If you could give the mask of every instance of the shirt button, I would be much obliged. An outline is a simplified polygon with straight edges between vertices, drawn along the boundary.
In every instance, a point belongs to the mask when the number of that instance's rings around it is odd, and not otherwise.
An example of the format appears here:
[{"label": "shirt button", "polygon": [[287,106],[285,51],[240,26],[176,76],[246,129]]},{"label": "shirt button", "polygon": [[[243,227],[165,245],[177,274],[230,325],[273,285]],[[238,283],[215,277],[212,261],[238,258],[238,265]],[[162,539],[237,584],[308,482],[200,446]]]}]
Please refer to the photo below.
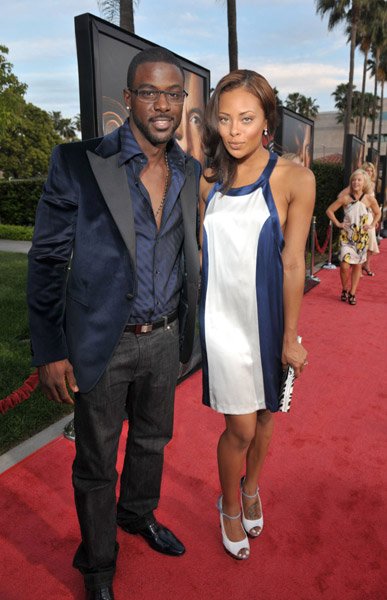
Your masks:
[{"label": "shirt button", "polygon": [[159,275],[160,273],[159,269],[158,271],[157,269],[155,272],[156,275]]}]

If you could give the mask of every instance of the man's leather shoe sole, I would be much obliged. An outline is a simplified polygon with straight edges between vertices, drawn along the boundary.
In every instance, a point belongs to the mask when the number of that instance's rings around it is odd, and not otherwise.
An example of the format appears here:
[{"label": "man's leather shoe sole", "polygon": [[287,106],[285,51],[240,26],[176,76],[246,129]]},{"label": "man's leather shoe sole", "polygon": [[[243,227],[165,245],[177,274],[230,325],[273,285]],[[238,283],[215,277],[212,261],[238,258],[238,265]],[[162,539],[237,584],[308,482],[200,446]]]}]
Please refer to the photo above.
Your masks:
[{"label": "man's leather shoe sole", "polygon": [[86,600],[114,600],[114,596],[112,587],[104,587],[106,588],[101,588],[97,590],[87,590]]},{"label": "man's leather shoe sole", "polygon": [[182,556],[185,552],[185,547],[175,536],[171,531],[160,523],[157,521],[142,529],[136,530],[132,530],[124,525],[120,525],[121,528],[128,533],[141,535],[147,542],[152,549],[163,554],[171,556]]}]

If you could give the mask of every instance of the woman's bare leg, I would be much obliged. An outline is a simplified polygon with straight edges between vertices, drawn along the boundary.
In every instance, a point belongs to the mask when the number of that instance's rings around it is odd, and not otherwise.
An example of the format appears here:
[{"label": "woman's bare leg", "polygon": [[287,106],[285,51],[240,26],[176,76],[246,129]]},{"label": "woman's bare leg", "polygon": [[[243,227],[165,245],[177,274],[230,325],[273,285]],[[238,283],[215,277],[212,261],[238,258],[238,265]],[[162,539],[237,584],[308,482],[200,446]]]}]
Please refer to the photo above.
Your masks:
[{"label": "woman's bare leg", "polygon": [[353,264],[352,267],[352,274],[351,283],[350,294],[355,295],[358,284],[360,279],[362,264]]},{"label": "woman's bare leg", "polygon": [[[246,467],[246,476],[244,482],[243,491],[249,496],[254,496],[257,489],[257,482],[261,473],[273,433],[274,421],[273,414],[268,410],[262,410],[257,412],[257,420],[255,436],[250,444],[247,454]],[[254,520],[259,519],[262,515],[260,502],[257,497],[249,498],[242,496],[242,504],[245,517],[250,520]],[[260,527],[256,527],[251,530],[251,535],[257,535],[260,531]]]},{"label": "woman's bare leg", "polygon": [[350,266],[348,263],[342,262],[340,264],[340,275],[342,286],[342,290],[347,290],[349,276]]},{"label": "woman's bare leg", "polygon": [[[239,487],[240,479],[249,446],[256,432],[257,418],[257,413],[252,413],[247,415],[225,415],[226,427],[219,440],[218,447],[218,461],[219,477],[223,494],[223,512],[231,516],[235,516],[240,512],[239,495]],[[230,540],[234,542],[242,540],[245,536],[240,519],[232,520],[224,517],[223,521],[226,534]]]}]

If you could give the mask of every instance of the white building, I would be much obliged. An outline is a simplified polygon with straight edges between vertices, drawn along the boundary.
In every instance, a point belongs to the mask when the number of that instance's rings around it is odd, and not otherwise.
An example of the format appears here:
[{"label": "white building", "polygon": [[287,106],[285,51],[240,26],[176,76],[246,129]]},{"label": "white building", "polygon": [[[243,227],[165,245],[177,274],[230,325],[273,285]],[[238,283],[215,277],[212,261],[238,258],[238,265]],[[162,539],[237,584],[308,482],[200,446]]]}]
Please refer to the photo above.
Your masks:
[{"label": "white building", "polygon": [[[314,139],[313,158],[315,159],[334,154],[341,154],[343,147],[344,123],[337,123],[336,117],[338,113],[334,111],[329,112],[320,112],[314,121]],[[387,99],[384,99],[383,106],[382,133],[380,154],[383,155],[387,154]],[[366,143],[365,156],[366,158],[371,138],[372,122],[368,120],[366,125],[365,134]],[[376,140],[373,146],[377,151],[378,145],[379,119],[376,120],[375,127]],[[351,123],[349,133],[355,134],[356,123]]]}]

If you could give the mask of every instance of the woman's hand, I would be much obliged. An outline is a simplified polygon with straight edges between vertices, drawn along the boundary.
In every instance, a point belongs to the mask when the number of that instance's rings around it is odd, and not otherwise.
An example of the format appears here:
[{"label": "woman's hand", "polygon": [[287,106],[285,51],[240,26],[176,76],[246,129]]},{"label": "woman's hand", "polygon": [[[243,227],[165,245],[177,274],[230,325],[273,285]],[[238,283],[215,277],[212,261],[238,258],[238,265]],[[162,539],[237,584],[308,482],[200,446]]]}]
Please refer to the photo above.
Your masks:
[{"label": "woman's hand", "polygon": [[341,229],[343,229],[347,231],[348,231],[350,227],[348,223],[347,222],[343,222],[343,223],[338,222],[338,223],[337,227]]},{"label": "woman's hand", "polygon": [[307,358],[307,352],[305,348],[296,340],[290,342],[284,340],[281,360],[282,362],[282,366],[284,370],[290,365],[294,368],[295,373],[295,377],[298,377],[302,371],[305,365]]}]

